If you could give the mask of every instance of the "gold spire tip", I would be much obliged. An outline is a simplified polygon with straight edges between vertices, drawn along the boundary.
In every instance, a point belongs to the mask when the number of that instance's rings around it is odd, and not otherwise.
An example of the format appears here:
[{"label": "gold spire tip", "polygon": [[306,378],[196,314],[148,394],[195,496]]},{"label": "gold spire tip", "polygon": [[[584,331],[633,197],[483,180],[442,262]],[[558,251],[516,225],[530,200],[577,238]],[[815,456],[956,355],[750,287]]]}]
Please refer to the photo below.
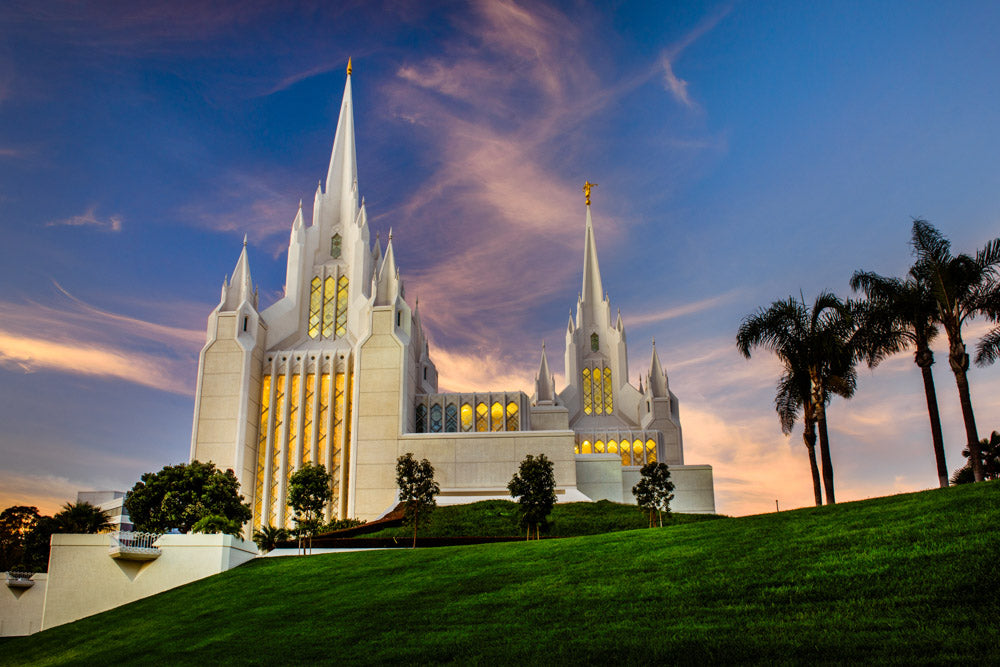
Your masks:
[{"label": "gold spire tip", "polygon": [[585,195],[585,200],[586,206],[591,206],[591,191],[593,187],[597,187],[598,184],[586,181],[582,188]]},{"label": "gold spire tip", "polygon": [[347,75],[350,76],[352,73],[352,60],[350,56],[349,58],[346,70]]}]

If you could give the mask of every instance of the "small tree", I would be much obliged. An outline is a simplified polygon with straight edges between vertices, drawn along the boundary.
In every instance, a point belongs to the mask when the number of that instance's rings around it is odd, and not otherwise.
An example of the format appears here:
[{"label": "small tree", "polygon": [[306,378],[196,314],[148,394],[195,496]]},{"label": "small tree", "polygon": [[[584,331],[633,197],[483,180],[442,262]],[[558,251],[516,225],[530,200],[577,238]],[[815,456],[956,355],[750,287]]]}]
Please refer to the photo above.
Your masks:
[{"label": "small tree", "polygon": [[99,533],[112,527],[109,517],[105,511],[89,502],[84,501],[75,503],[66,503],[61,511],[53,516],[56,523],[58,533],[95,534]]},{"label": "small tree", "polygon": [[214,463],[194,462],[164,467],[159,473],[145,473],[125,497],[124,505],[137,531],[168,533],[173,528],[182,533],[188,533],[197,521],[207,516],[218,515],[242,525],[251,518],[251,507],[243,501],[243,497],[239,492],[239,482],[232,470],[221,471],[216,469]]},{"label": "small tree", "polygon": [[0,571],[8,571],[16,566],[20,565],[25,556],[26,542],[30,534],[39,522],[40,518],[37,508],[32,506],[11,506],[0,512]]},{"label": "small tree", "polygon": [[277,543],[288,539],[288,532],[283,528],[279,528],[271,525],[267,525],[253,533],[253,539],[260,551],[266,553],[276,548]]},{"label": "small tree", "polygon": [[556,501],[553,463],[543,454],[539,454],[537,458],[529,454],[520,464],[518,473],[510,480],[507,487],[512,497],[516,498],[520,508],[522,525],[527,529],[526,539],[529,539],[534,526],[536,539],[540,539],[540,526],[544,524]]},{"label": "small tree", "polygon": [[192,527],[192,533],[211,534],[227,534],[237,538],[242,538],[242,526],[237,522],[218,515],[209,515],[198,520]]},{"label": "small tree", "polygon": [[670,480],[670,473],[666,463],[648,463],[640,469],[641,480],[631,489],[639,507],[648,514],[649,522],[649,527],[653,527],[653,516],[659,514],[659,526],[663,526],[663,513],[666,513],[669,519],[670,513],[669,504],[673,497],[674,484]]},{"label": "small tree", "polygon": [[299,548],[303,549],[303,537],[308,538],[309,548],[311,552],[313,534],[322,523],[324,509],[332,496],[331,477],[323,465],[306,463],[289,477],[288,494],[288,505],[295,511],[294,518],[297,528]]},{"label": "small tree", "polygon": [[440,487],[434,479],[434,469],[430,462],[426,459],[417,462],[410,452],[398,458],[396,468],[396,477],[400,501],[405,503],[405,521],[412,523],[413,527],[413,547],[416,546],[417,533],[421,512],[425,516],[431,512],[436,506],[435,496],[440,492]]},{"label": "small tree", "polygon": [[[983,472],[984,480],[993,480],[1000,479],[1000,432],[993,431],[990,438],[984,438],[980,440],[980,465]],[[969,449],[967,448],[961,452],[966,459],[965,465],[954,471],[951,480],[951,484],[962,484],[975,482]]]}]

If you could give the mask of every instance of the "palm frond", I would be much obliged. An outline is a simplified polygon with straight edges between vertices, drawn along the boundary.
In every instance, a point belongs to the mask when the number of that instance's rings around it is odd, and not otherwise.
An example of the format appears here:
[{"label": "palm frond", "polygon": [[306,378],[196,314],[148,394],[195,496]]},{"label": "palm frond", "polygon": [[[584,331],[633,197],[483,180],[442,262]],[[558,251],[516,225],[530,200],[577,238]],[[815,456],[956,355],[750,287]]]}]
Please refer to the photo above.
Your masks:
[{"label": "palm frond", "polygon": [[976,364],[983,367],[995,363],[1000,357],[1000,327],[996,327],[981,338],[977,346],[977,353],[975,359]]}]

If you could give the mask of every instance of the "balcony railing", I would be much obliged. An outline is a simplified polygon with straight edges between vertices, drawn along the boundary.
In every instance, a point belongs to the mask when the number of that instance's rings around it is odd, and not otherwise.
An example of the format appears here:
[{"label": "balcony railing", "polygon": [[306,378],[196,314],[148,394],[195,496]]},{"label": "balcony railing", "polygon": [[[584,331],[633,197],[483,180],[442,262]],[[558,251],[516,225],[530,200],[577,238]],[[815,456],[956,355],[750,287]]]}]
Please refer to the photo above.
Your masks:
[{"label": "balcony railing", "polygon": [[157,558],[161,555],[161,549],[154,544],[162,535],[153,533],[117,531],[109,534],[109,554],[115,559],[147,561]]}]

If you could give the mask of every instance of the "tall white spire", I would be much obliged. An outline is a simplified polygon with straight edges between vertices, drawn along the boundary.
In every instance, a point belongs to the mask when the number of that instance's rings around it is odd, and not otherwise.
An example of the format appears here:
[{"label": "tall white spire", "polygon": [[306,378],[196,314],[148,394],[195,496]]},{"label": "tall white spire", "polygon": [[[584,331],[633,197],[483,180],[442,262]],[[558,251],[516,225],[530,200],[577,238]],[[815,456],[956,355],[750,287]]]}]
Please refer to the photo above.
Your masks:
[{"label": "tall white spire", "polygon": [[245,234],[243,241],[242,249],[230,281],[224,290],[224,298],[220,308],[225,311],[236,310],[244,301],[248,301],[255,309],[257,305],[257,296],[253,289],[247,254],[247,238]]},{"label": "tall white spire", "polygon": [[543,341],[541,358],[539,371],[536,377],[536,403],[542,405],[549,405],[553,404],[555,400],[554,379],[551,374],[547,361],[544,342]]},{"label": "tall white spire", "polygon": [[351,76],[351,64],[349,59],[345,87],[326,183],[326,194],[342,201],[350,196],[355,186],[357,175]]},{"label": "tall white spire", "polygon": [[654,339],[652,347],[652,356],[647,385],[651,395],[655,398],[664,398],[668,396],[668,381],[657,354]]},{"label": "tall white spire", "polygon": [[392,305],[398,295],[399,273],[395,262],[391,230],[386,248],[385,255],[378,273],[374,306]]},{"label": "tall white spire", "polygon": [[597,307],[602,302],[604,294],[598,262],[591,212],[588,198],[588,203],[586,209],[586,223],[584,256],[583,279],[581,295],[581,300],[585,315],[585,321],[592,321],[599,311]]}]

